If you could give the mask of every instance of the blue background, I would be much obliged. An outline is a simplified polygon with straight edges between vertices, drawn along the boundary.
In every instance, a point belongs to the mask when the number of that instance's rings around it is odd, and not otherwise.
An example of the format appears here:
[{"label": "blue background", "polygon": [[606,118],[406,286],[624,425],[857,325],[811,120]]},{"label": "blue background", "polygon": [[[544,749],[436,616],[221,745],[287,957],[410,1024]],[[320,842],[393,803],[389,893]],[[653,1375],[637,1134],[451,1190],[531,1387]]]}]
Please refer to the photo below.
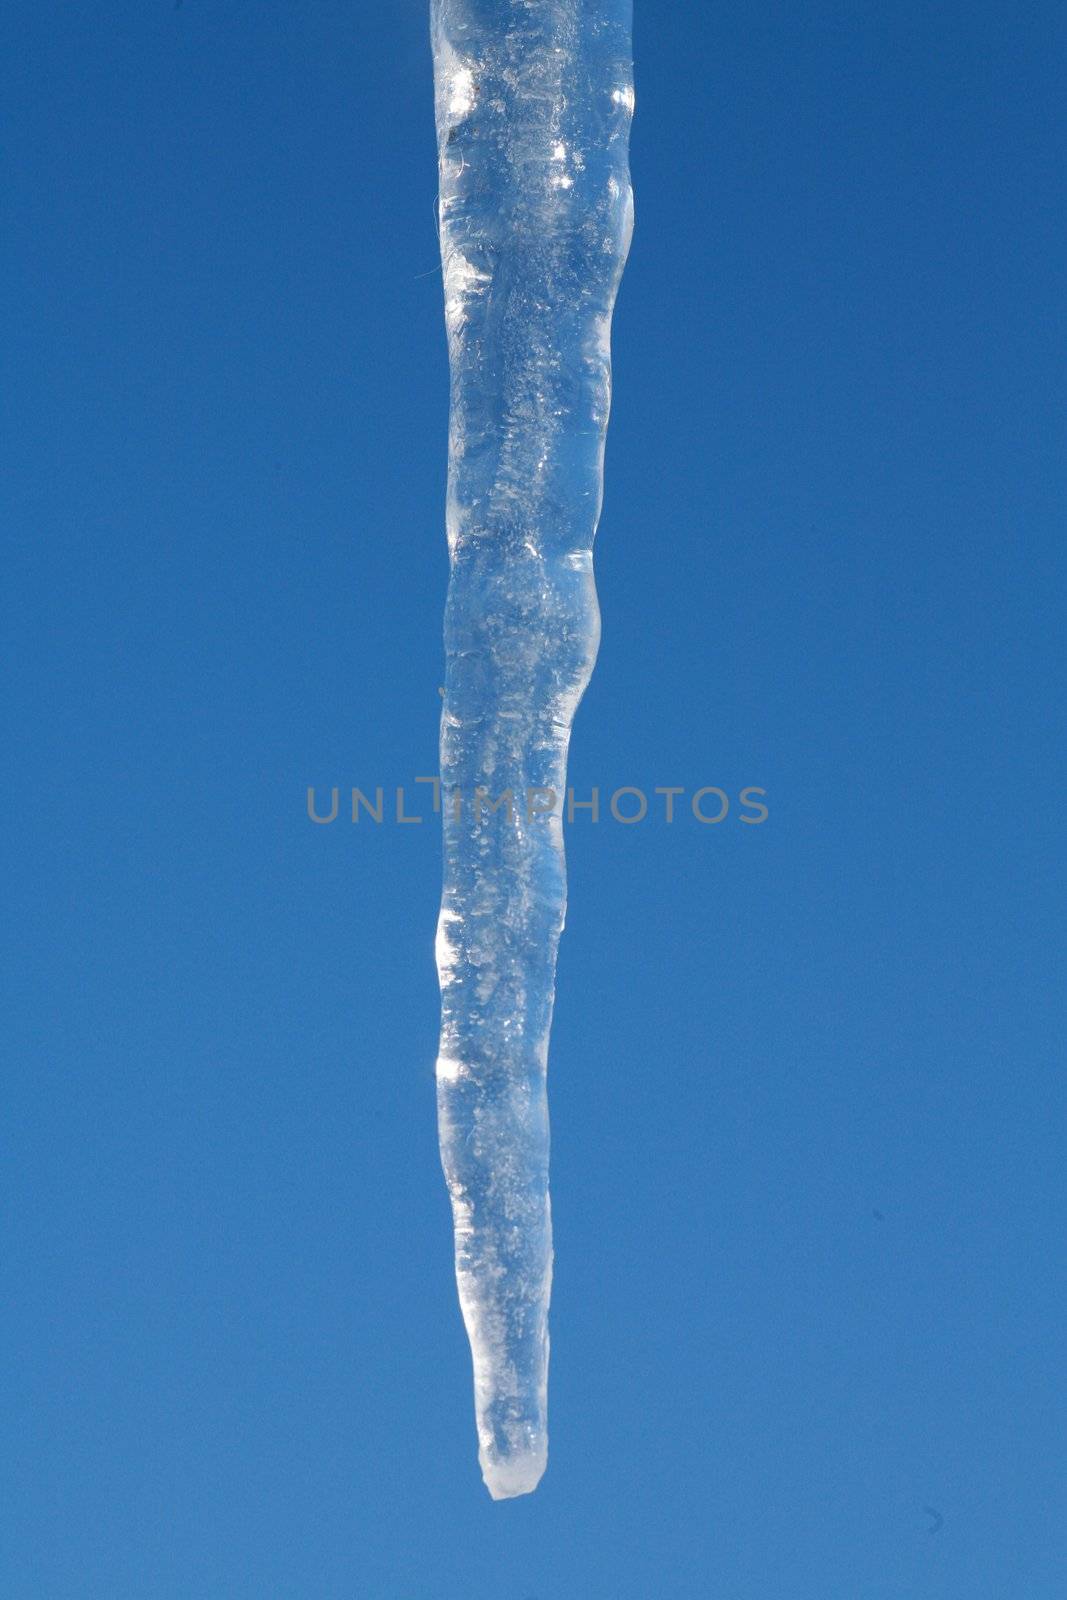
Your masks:
[{"label": "blue background", "polygon": [[332,0],[9,0],[0,23],[6,209],[3,285],[10,889],[5,919],[3,1453],[0,1584],[5,1600],[635,1600],[711,1595],[728,1600],[1053,1600],[1067,1592],[1064,1505],[1063,1052],[1063,16],[1052,4],[637,4],[636,235],[615,321],[616,385],[598,563],[605,642],[573,739],[573,784],[765,787],[767,823],[574,823],[551,1077],[556,1238],[550,1470],[534,1498],[494,1506],[480,1483],[435,1115],[437,826],[311,824],[305,789],[406,784],[435,770],[446,558],[443,524],[447,381],[434,217],[436,170],[425,6]]}]

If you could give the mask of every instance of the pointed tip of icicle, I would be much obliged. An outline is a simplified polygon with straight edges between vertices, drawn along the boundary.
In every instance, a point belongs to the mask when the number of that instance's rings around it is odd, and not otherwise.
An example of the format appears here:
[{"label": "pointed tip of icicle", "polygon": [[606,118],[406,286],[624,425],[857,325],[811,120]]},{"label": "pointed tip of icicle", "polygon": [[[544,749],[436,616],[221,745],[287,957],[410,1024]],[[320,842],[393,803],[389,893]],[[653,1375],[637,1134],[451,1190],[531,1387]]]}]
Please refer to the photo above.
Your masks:
[{"label": "pointed tip of icicle", "polygon": [[483,1479],[493,1501],[515,1498],[533,1492],[539,1484],[547,1466],[547,1449],[527,1454],[509,1457],[505,1460],[488,1460],[483,1453],[479,1457]]}]

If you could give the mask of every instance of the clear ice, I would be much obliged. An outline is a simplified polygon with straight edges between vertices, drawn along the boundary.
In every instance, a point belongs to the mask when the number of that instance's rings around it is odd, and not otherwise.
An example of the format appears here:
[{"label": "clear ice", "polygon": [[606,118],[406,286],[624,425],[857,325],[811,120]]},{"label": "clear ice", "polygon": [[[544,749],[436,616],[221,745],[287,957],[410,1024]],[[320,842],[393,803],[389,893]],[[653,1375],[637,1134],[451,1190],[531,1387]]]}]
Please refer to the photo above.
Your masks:
[{"label": "clear ice", "polygon": [[633,228],[627,142],[632,112],[631,0],[430,0],[439,162],[439,223],[451,381],[447,514],[450,572],[445,621],[446,673],[440,752],[445,880],[436,947],[443,1008],[437,1082],[441,1156],[452,1204],[459,1299],[472,1350],[479,1462],[494,1500],[528,1493],[537,1486],[547,1462],[548,1309],[553,1265],[546,1076],[557,948],[564,921],[566,884],[561,811],[571,722],[594,665],[600,628],[591,552],[602,501],[604,442],[610,408],[610,319]]}]

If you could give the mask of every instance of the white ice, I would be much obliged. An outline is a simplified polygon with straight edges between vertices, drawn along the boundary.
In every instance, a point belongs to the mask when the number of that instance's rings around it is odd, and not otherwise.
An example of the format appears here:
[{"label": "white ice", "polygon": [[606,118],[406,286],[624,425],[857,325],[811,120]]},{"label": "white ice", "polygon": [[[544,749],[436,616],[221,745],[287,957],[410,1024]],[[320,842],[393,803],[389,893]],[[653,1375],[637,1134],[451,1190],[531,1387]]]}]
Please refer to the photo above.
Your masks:
[{"label": "white ice", "polygon": [[633,224],[627,141],[633,104],[629,0],[431,0],[439,159],[439,215],[451,381],[447,523],[451,568],[445,620],[446,680],[440,732],[445,884],[436,945],[443,1013],[437,1075],[441,1156],[453,1208],[457,1284],[472,1351],[480,1464],[494,1500],[535,1489],[547,1462],[548,1311],[553,1261],[546,1078],[557,947],[565,915],[566,883],[561,819],[526,803],[532,789],[564,794],[571,722],[596,658],[600,622],[590,554],[601,506],[605,434],[610,406],[610,324]]}]

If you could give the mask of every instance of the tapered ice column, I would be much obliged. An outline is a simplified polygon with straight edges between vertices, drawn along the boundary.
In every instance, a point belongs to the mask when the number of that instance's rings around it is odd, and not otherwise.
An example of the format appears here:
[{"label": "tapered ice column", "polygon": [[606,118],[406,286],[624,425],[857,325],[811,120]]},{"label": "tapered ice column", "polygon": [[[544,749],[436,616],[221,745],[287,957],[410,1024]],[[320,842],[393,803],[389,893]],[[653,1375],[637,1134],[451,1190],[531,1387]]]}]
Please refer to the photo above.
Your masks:
[{"label": "tapered ice column", "polygon": [[566,897],[561,813],[571,721],[594,664],[600,632],[591,548],[601,506],[604,442],[610,403],[610,324],[633,223],[627,141],[633,104],[629,0],[431,0],[440,182],[440,228],[451,380],[447,526],[451,563],[445,626],[447,664],[441,735],[444,888],[437,947],[443,1017],[437,1073],[441,1155],[452,1202],[459,1297],[472,1349],[480,1464],[491,1496],[504,1499],[535,1489],[547,1461],[548,1309],[552,1268],[546,1075],[556,956]]}]

